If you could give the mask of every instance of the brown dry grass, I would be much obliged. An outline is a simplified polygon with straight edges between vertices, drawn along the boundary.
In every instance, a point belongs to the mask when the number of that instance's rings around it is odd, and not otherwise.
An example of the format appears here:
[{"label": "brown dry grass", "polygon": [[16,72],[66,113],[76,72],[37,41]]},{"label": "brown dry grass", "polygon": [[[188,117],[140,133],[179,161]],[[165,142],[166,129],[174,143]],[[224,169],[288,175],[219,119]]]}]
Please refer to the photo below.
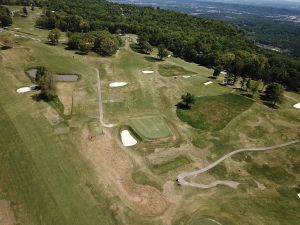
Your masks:
[{"label": "brown dry grass", "polygon": [[69,115],[72,113],[73,97],[73,92],[75,87],[75,83],[68,82],[59,82],[55,84],[56,88],[56,93],[64,106],[64,115]]},{"label": "brown dry grass", "polygon": [[0,200],[0,224],[3,225],[12,225],[16,224],[16,221],[13,213],[9,202],[5,200]]},{"label": "brown dry grass", "polygon": [[82,136],[82,140],[84,147],[84,155],[91,161],[100,181],[105,180],[113,191],[119,196],[124,203],[140,215],[149,216],[157,216],[162,214],[166,210],[168,203],[164,195],[155,188],[150,186],[137,185],[132,179],[131,175],[133,168],[133,163],[131,159],[121,146],[113,140],[112,134],[108,131],[106,131],[105,135],[91,136],[87,130],[85,129]]}]

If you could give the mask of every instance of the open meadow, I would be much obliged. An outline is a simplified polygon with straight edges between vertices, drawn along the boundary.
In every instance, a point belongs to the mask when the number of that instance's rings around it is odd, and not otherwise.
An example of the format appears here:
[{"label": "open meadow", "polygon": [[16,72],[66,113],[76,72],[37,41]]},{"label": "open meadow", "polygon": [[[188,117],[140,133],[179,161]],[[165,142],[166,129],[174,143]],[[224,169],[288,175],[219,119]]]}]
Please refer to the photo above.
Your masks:
[{"label": "open meadow", "polygon": [[[159,225],[224,225],[255,224],[277,225],[284,224],[297,225],[300,220],[299,210],[300,150],[300,143],[264,152],[247,152],[234,155],[203,174],[186,178],[187,182],[206,184],[224,180],[238,182],[237,188],[220,185],[207,190],[178,184],[176,180],[179,174],[201,169],[234,150],[244,148],[273,146],[300,139],[300,110],[292,107],[300,100],[300,93],[287,92],[283,102],[278,108],[269,107],[259,96],[250,97],[238,88],[221,85],[224,79],[222,75],[216,79],[212,79],[213,70],[172,57],[162,61],[156,59],[155,50],[150,56],[135,52],[130,46],[136,42],[137,36],[128,34],[122,36],[124,44],[113,57],[101,57],[93,53],[82,55],[66,49],[66,37],[64,33],[57,47],[46,44],[48,32],[34,27],[35,20],[42,10],[36,8],[27,18],[15,17],[13,26],[0,34],[0,39],[6,37],[14,42],[13,48],[0,51],[0,225],[5,211],[7,225],[98,225],[102,224]],[[59,99],[57,105],[35,100],[34,96],[38,91],[20,94],[15,91],[21,87],[33,85],[26,71],[42,65],[55,74],[76,74],[79,78],[76,82],[57,81],[55,87]],[[188,110],[177,109],[176,105],[187,91],[196,97],[195,104]],[[138,143],[131,147],[123,146],[119,132],[127,128]],[[109,87],[112,82],[127,82],[125,87]],[[101,83],[100,96],[96,71],[99,71]],[[12,7],[15,12],[21,7]],[[142,71],[154,71],[147,74]],[[210,85],[203,84],[212,81]]]}]

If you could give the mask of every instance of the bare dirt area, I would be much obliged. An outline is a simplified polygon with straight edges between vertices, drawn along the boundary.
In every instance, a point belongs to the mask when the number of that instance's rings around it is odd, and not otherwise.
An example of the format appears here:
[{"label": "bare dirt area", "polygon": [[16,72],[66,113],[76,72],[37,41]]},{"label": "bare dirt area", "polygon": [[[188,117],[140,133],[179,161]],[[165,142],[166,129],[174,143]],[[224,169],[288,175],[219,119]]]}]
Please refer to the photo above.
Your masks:
[{"label": "bare dirt area", "polygon": [[16,221],[13,213],[11,209],[10,204],[8,201],[4,200],[0,200],[0,224],[3,225],[12,225],[16,224]]},{"label": "bare dirt area", "polygon": [[133,162],[126,153],[113,139],[112,135],[109,130],[104,135],[92,136],[86,129],[82,135],[82,140],[84,147],[84,155],[92,162],[100,181],[105,180],[116,194],[121,198],[124,203],[140,215],[151,216],[157,216],[162,214],[166,210],[168,203],[165,197],[156,188],[148,186],[138,185],[132,180],[131,173],[133,169]]}]

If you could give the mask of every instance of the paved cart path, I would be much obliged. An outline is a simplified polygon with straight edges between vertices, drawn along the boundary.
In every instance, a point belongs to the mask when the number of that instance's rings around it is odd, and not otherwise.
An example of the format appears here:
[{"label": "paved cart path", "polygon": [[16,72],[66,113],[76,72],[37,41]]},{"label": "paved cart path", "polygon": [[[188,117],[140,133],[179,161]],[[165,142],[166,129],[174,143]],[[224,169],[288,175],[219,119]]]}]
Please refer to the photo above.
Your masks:
[{"label": "paved cart path", "polygon": [[268,147],[256,148],[249,148],[239,149],[229,153],[225,155],[216,161],[209,165],[204,168],[191,172],[186,172],[182,173],[177,176],[177,180],[180,185],[186,186],[190,186],[205,189],[216,187],[218,185],[223,185],[235,188],[239,185],[239,183],[234,181],[216,181],[210,184],[203,184],[191,182],[186,182],[185,178],[198,175],[206,172],[215,167],[227,159],[236,154],[244,152],[266,151],[273,150],[291,145],[293,145],[299,143],[299,139],[293,141],[281,144]]},{"label": "paved cart path", "polygon": [[101,91],[101,83],[99,71],[97,68],[94,68],[96,72],[97,82],[98,95],[99,107],[98,105],[99,109],[99,120],[102,126],[107,128],[111,128],[114,127],[114,124],[106,124],[104,121],[103,107]]}]

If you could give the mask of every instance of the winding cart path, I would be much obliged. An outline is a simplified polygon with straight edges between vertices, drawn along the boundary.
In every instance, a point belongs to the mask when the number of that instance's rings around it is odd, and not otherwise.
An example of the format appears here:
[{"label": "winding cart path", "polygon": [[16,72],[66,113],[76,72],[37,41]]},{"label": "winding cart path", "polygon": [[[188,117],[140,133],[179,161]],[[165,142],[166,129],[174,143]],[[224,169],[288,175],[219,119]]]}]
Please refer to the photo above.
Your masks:
[{"label": "winding cart path", "polygon": [[207,189],[215,187],[218,185],[223,185],[235,188],[239,185],[239,183],[234,181],[226,181],[228,180],[220,181],[216,181],[210,184],[203,184],[191,182],[186,181],[185,178],[198,175],[206,172],[215,167],[227,159],[234,155],[244,152],[248,152],[252,151],[253,152],[274,150],[280,148],[292,145],[299,143],[299,139],[296,140],[281,144],[268,147],[256,148],[245,148],[236,150],[225,155],[216,161],[209,165],[204,168],[191,172],[186,172],[182,173],[177,176],[177,182],[181,185],[185,186],[189,186],[198,188]]}]

